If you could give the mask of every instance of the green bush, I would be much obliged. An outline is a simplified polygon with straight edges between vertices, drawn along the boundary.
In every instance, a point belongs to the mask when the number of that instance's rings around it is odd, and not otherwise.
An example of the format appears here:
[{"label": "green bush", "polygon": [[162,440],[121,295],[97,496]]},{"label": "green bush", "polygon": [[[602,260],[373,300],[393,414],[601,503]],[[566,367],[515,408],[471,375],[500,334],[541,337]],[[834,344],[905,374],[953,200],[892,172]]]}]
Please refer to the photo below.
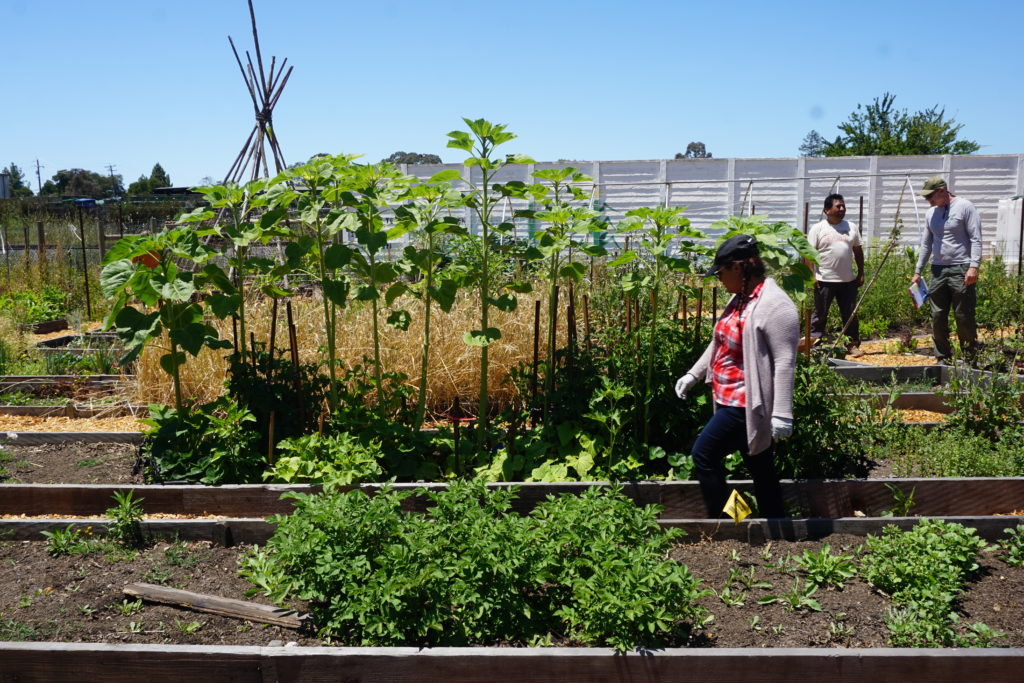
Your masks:
[{"label": "green bush", "polygon": [[286,494],[296,502],[294,514],[271,518],[279,528],[263,549],[257,549],[243,561],[242,574],[277,603],[295,599],[309,600],[320,635],[341,644],[369,646],[459,646],[496,643],[609,645],[624,651],[638,645],[661,646],[684,643],[693,627],[702,623],[706,612],[696,604],[703,593],[688,569],[666,558],[667,548],[680,533],[659,530],[655,507],[638,508],[619,491],[588,490],[580,497],[549,498],[525,518],[510,511],[514,489],[488,490],[479,482],[454,482],[446,491],[416,493],[430,500],[425,514],[405,514],[402,509],[407,494],[386,487],[373,497],[357,490],[342,492],[331,486],[320,495]]},{"label": "green bush", "polygon": [[985,544],[972,529],[940,520],[923,519],[912,529],[905,532],[894,526],[886,526],[881,536],[868,536],[865,543],[866,552],[862,560],[862,573],[867,581],[890,596],[895,606],[886,612],[885,621],[892,634],[889,642],[896,647],[929,647],[986,646],[999,635],[983,624],[976,623],[963,630],[957,628],[959,616],[956,612],[956,602],[967,581],[971,580],[979,567],[978,560]]},{"label": "green bush", "polygon": [[1014,567],[1020,567],[1024,566],[1024,526],[1020,526],[1004,529],[1008,537],[998,542],[999,557],[1008,565]]},{"label": "green bush", "polygon": [[268,481],[284,483],[329,483],[344,485],[380,480],[383,473],[380,463],[383,457],[379,441],[363,442],[347,433],[328,435],[311,434],[278,442],[277,449],[285,453],[278,456],[270,469],[264,473],[263,478]]},{"label": "green bush", "polygon": [[211,484],[260,482],[265,463],[258,450],[259,435],[247,425],[256,419],[230,396],[223,396],[212,402],[188,407],[181,411],[163,405],[149,405],[150,418],[142,421],[151,428],[145,432],[144,454],[149,460],[151,476],[159,480],[178,480]]},{"label": "green bush", "polygon": [[67,301],[68,295],[64,290],[54,285],[44,285],[40,288],[9,292],[0,296],[0,314],[7,316],[19,323],[27,324],[58,319],[64,317],[68,312]]},{"label": "green bush", "polygon": [[[858,310],[861,338],[866,339],[874,335],[881,336],[900,330],[908,330],[930,322],[930,309],[927,305],[919,309],[914,308],[908,289],[914,269],[916,256],[911,248],[893,249],[883,266],[881,262],[884,250],[876,244],[867,250],[865,266],[866,283],[881,268],[870,289],[866,291],[862,288],[863,299]],[[831,310],[830,329],[841,329],[837,307]],[[930,275],[925,273],[926,279],[930,280]]]},{"label": "green bush", "polygon": [[785,478],[830,478],[864,474],[867,470],[872,444],[886,434],[887,424],[878,422],[873,405],[865,399],[841,395],[859,393],[857,389],[827,365],[825,357],[813,356],[808,362],[802,354],[798,360],[795,374],[793,407],[794,431],[790,438],[775,444],[775,457],[781,476]]},{"label": "green bush", "polygon": [[1007,267],[1001,256],[997,254],[993,258],[983,261],[979,270],[979,279],[977,287],[977,305],[976,316],[979,327],[996,330],[1020,324],[1024,317],[1024,299],[1020,295],[1020,283],[1015,270],[1008,272]]}]

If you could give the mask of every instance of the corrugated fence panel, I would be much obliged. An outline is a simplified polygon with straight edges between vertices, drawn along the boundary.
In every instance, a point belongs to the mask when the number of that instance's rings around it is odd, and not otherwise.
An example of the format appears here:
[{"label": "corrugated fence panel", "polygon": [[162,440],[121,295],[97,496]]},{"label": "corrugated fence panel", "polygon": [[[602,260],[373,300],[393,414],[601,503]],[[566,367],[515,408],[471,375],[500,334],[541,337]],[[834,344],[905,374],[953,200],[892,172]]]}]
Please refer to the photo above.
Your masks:
[{"label": "corrugated fence panel", "polygon": [[798,208],[798,195],[802,181],[799,177],[797,159],[737,159],[735,163],[735,177],[746,181],[738,184],[736,191],[738,203],[734,211],[748,213],[752,205],[755,214],[766,215],[771,221],[784,221],[793,225],[800,225],[802,220],[802,205]]},{"label": "corrugated fence panel", "polygon": [[729,160],[725,159],[687,159],[667,161],[666,179],[669,183],[669,204],[673,206],[686,206],[686,215],[690,219],[692,227],[707,231],[713,222],[718,221],[731,214],[730,193]]},{"label": "corrugated fence panel", "polygon": [[[716,221],[743,212],[753,203],[756,213],[802,228],[806,201],[809,225],[821,219],[822,199],[833,190],[845,196],[848,219],[859,224],[867,246],[884,244],[893,228],[898,209],[903,221],[900,244],[917,246],[928,203],[915,194],[927,177],[937,174],[947,178],[953,191],[976,204],[981,215],[986,256],[994,251],[999,200],[1014,196],[1024,190],[1024,155],[1010,155],[859,157],[767,159],[723,159],[604,161],[559,163],[549,162],[504,167],[497,175],[496,182],[515,180],[534,182],[529,173],[536,169],[573,165],[594,178],[597,188],[595,199],[606,207],[605,215],[614,224],[633,208],[659,205],[667,200],[671,206],[685,206],[693,226],[706,231]],[[480,178],[480,169],[452,165],[406,166],[405,171],[425,180],[442,168],[454,168],[477,184]],[[518,199],[498,209],[497,220],[515,210],[529,205]],[[524,219],[518,219],[517,234],[525,237],[530,227]],[[476,232],[478,223],[466,213],[465,221]],[[465,190],[465,183],[456,180],[455,186]],[[865,208],[860,216],[860,198]]]}]

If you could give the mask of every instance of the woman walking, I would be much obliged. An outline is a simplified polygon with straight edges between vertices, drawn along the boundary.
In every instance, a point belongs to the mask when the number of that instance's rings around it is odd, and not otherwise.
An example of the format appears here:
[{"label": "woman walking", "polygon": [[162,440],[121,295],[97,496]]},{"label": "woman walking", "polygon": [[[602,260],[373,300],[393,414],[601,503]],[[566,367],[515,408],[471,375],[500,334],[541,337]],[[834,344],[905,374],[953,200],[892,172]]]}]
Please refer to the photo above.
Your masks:
[{"label": "woman walking", "polygon": [[676,384],[675,391],[681,400],[701,380],[711,384],[714,413],[694,444],[693,455],[696,477],[700,483],[708,517],[721,518],[728,494],[723,460],[731,453],[739,450],[753,478],[755,495],[761,515],[765,517],[782,517],[784,513],[781,487],[773,459],[773,441],[790,437],[793,428],[792,397],[799,323],[795,305],[773,279],[767,278],[765,265],[759,255],[757,241],[749,235],[738,235],[727,240],[718,248],[713,265],[705,277],[717,276],[726,290],[734,295],[717,321],[710,344],[697,362]]}]

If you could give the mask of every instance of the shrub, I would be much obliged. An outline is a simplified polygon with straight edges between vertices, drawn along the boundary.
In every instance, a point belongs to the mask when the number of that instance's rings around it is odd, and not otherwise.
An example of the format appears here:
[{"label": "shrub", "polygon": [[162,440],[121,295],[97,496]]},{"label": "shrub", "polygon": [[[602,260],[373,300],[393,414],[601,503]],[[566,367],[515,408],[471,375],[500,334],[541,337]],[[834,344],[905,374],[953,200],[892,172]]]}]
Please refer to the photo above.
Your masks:
[{"label": "shrub", "polygon": [[144,454],[149,460],[151,476],[159,480],[174,480],[193,481],[208,484],[237,483],[260,483],[265,462],[258,451],[258,433],[248,427],[255,419],[249,411],[240,407],[232,397],[224,396],[212,402],[188,407],[180,410],[159,405],[149,405],[150,418],[142,421],[151,428],[145,432]]},{"label": "shrub", "polygon": [[867,551],[862,560],[862,573],[868,582],[889,594],[894,604],[884,618],[892,634],[890,641],[893,646],[938,647],[987,645],[998,635],[982,623],[972,624],[965,633],[957,630],[956,602],[966,582],[971,579],[978,568],[978,559],[985,544],[972,529],[940,520],[922,519],[912,530],[904,532],[894,526],[887,526],[880,537],[868,536],[865,545]]},{"label": "shrub", "polygon": [[[914,268],[916,256],[912,249],[906,248],[901,251],[897,248],[892,251],[884,265],[880,265],[883,251],[877,244],[868,249],[865,265],[865,276],[868,281],[881,266],[881,270],[870,289],[863,293],[863,299],[858,310],[861,337],[867,338],[875,334],[882,336],[892,331],[910,329],[930,321],[930,314],[928,305],[916,310],[907,291]],[[833,307],[828,329],[841,329],[837,307]],[[930,280],[928,273],[925,278]]]},{"label": "shrub", "polygon": [[9,292],[0,296],[0,314],[9,317],[19,323],[34,323],[63,318],[68,312],[67,302],[68,294],[62,289],[54,285],[43,285],[43,287]]},{"label": "shrub", "polygon": [[703,622],[704,612],[696,603],[702,592],[686,568],[665,558],[667,547],[679,534],[658,529],[655,507],[638,508],[618,490],[602,492],[592,488],[580,497],[550,498],[526,518],[510,512],[513,489],[487,490],[482,483],[457,482],[440,492],[417,492],[430,502],[425,514],[404,514],[402,501],[409,495],[386,488],[371,497],[358,490],[342,492],[331,486],[320,495],[288,494],[297,504],[294,514],[271,518],[279,528],[267,544],[244,560],[242,574],[278,603],[295,598],[310,601],[321,636],[346,644],[374,646],[568,642],[628,649],[637,645],[659,646],[683,642],[692,627]]},{"label": "shrub", "polygon": [[868,400],[840,395],[855,392],[848,382],[827,365],[826,359],[815,356],[808,361],[801,355],[797,363],[794,386],[794,432],[790,438],[776,444],[775,457],[782,478],[824,478],[839,477],[866,472],[871,445],[885,434],[887,424],[877,422],[874,408]]}]

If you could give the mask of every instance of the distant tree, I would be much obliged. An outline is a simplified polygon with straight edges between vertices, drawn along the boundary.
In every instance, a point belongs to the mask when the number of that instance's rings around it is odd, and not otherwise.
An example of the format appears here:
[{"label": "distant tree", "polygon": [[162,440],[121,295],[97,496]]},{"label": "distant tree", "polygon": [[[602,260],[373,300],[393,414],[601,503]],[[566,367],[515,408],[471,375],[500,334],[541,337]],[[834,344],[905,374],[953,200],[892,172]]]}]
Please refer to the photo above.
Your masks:
[{"label": "distant tree", "polygon": [[134,182],[129,185],[127,190],[127,194],[133,196],[151,194],[151,190],[149,178],[144,175],[140,175],[137,181]]},{"label": "distant tree", "polygon": [[813,130],[804,138],[799,151],[806,156],[930,155],[939,154],[970,154],[980,150],[980,145],[975,141],[957,139],[963,126],[951,118],[946,120],[945,110],[936,106],[911,114],[905,109],[898,109],[894,106],[895,96],[887,92],[867,106],[858,105],[845,122],[837,125],[842,134],[830,142]]},{"label": "distant tree", "polygon": [[156,163],[152,169],[150,176],[141,175],[137,181],[129,185],[127,192],[130,195],[139,195],[152,194],[156,188],[167,187],[171,187],[171,179],[159,163]]},{"label": "distant tree", "polygon": [[386,158],[382,159],[382,163],[419,165],[430,164],[443,164],[442,160],[438,155],[434,154],[409,153],[401,151],[397,151]]},{"label": "distant tree", "polygon": [[169,176],[159,163],[157,162],[152,169],[149,178],[151,190],[153,189],[172,186],[172,182]]},{"label": "distant tree", "polygon": [[825,146],[829,143],[815,130],[811,130],[805,137],[799,148],[800,155],[806,157],[820,157],[825,156],[824,153]]},{"label": "distant tree", "polygon": [[687,146],[685,153],[675,153],[675,159],[712,158],[712,154],[706,151],[705,143],[701,142],[690,142]]},{"label": "distant tree", "polygon": [[118,196],[124,193],[122,176],[118,174],[112,175],[105,175],[79,168],[73,169],[63,169],[59,171],[41,187],[40,195],[55,195],[85,197],[100,199]]},{"label": "distant tree", "polygon": [[7,173],[9,177],[8,183],[9,183],[10,196],[14,198],[32,196],[33,193],[29,186],[26,184],[24,174],[18,166],[12,162],[7,168],[0,170],[0,173]]}]

